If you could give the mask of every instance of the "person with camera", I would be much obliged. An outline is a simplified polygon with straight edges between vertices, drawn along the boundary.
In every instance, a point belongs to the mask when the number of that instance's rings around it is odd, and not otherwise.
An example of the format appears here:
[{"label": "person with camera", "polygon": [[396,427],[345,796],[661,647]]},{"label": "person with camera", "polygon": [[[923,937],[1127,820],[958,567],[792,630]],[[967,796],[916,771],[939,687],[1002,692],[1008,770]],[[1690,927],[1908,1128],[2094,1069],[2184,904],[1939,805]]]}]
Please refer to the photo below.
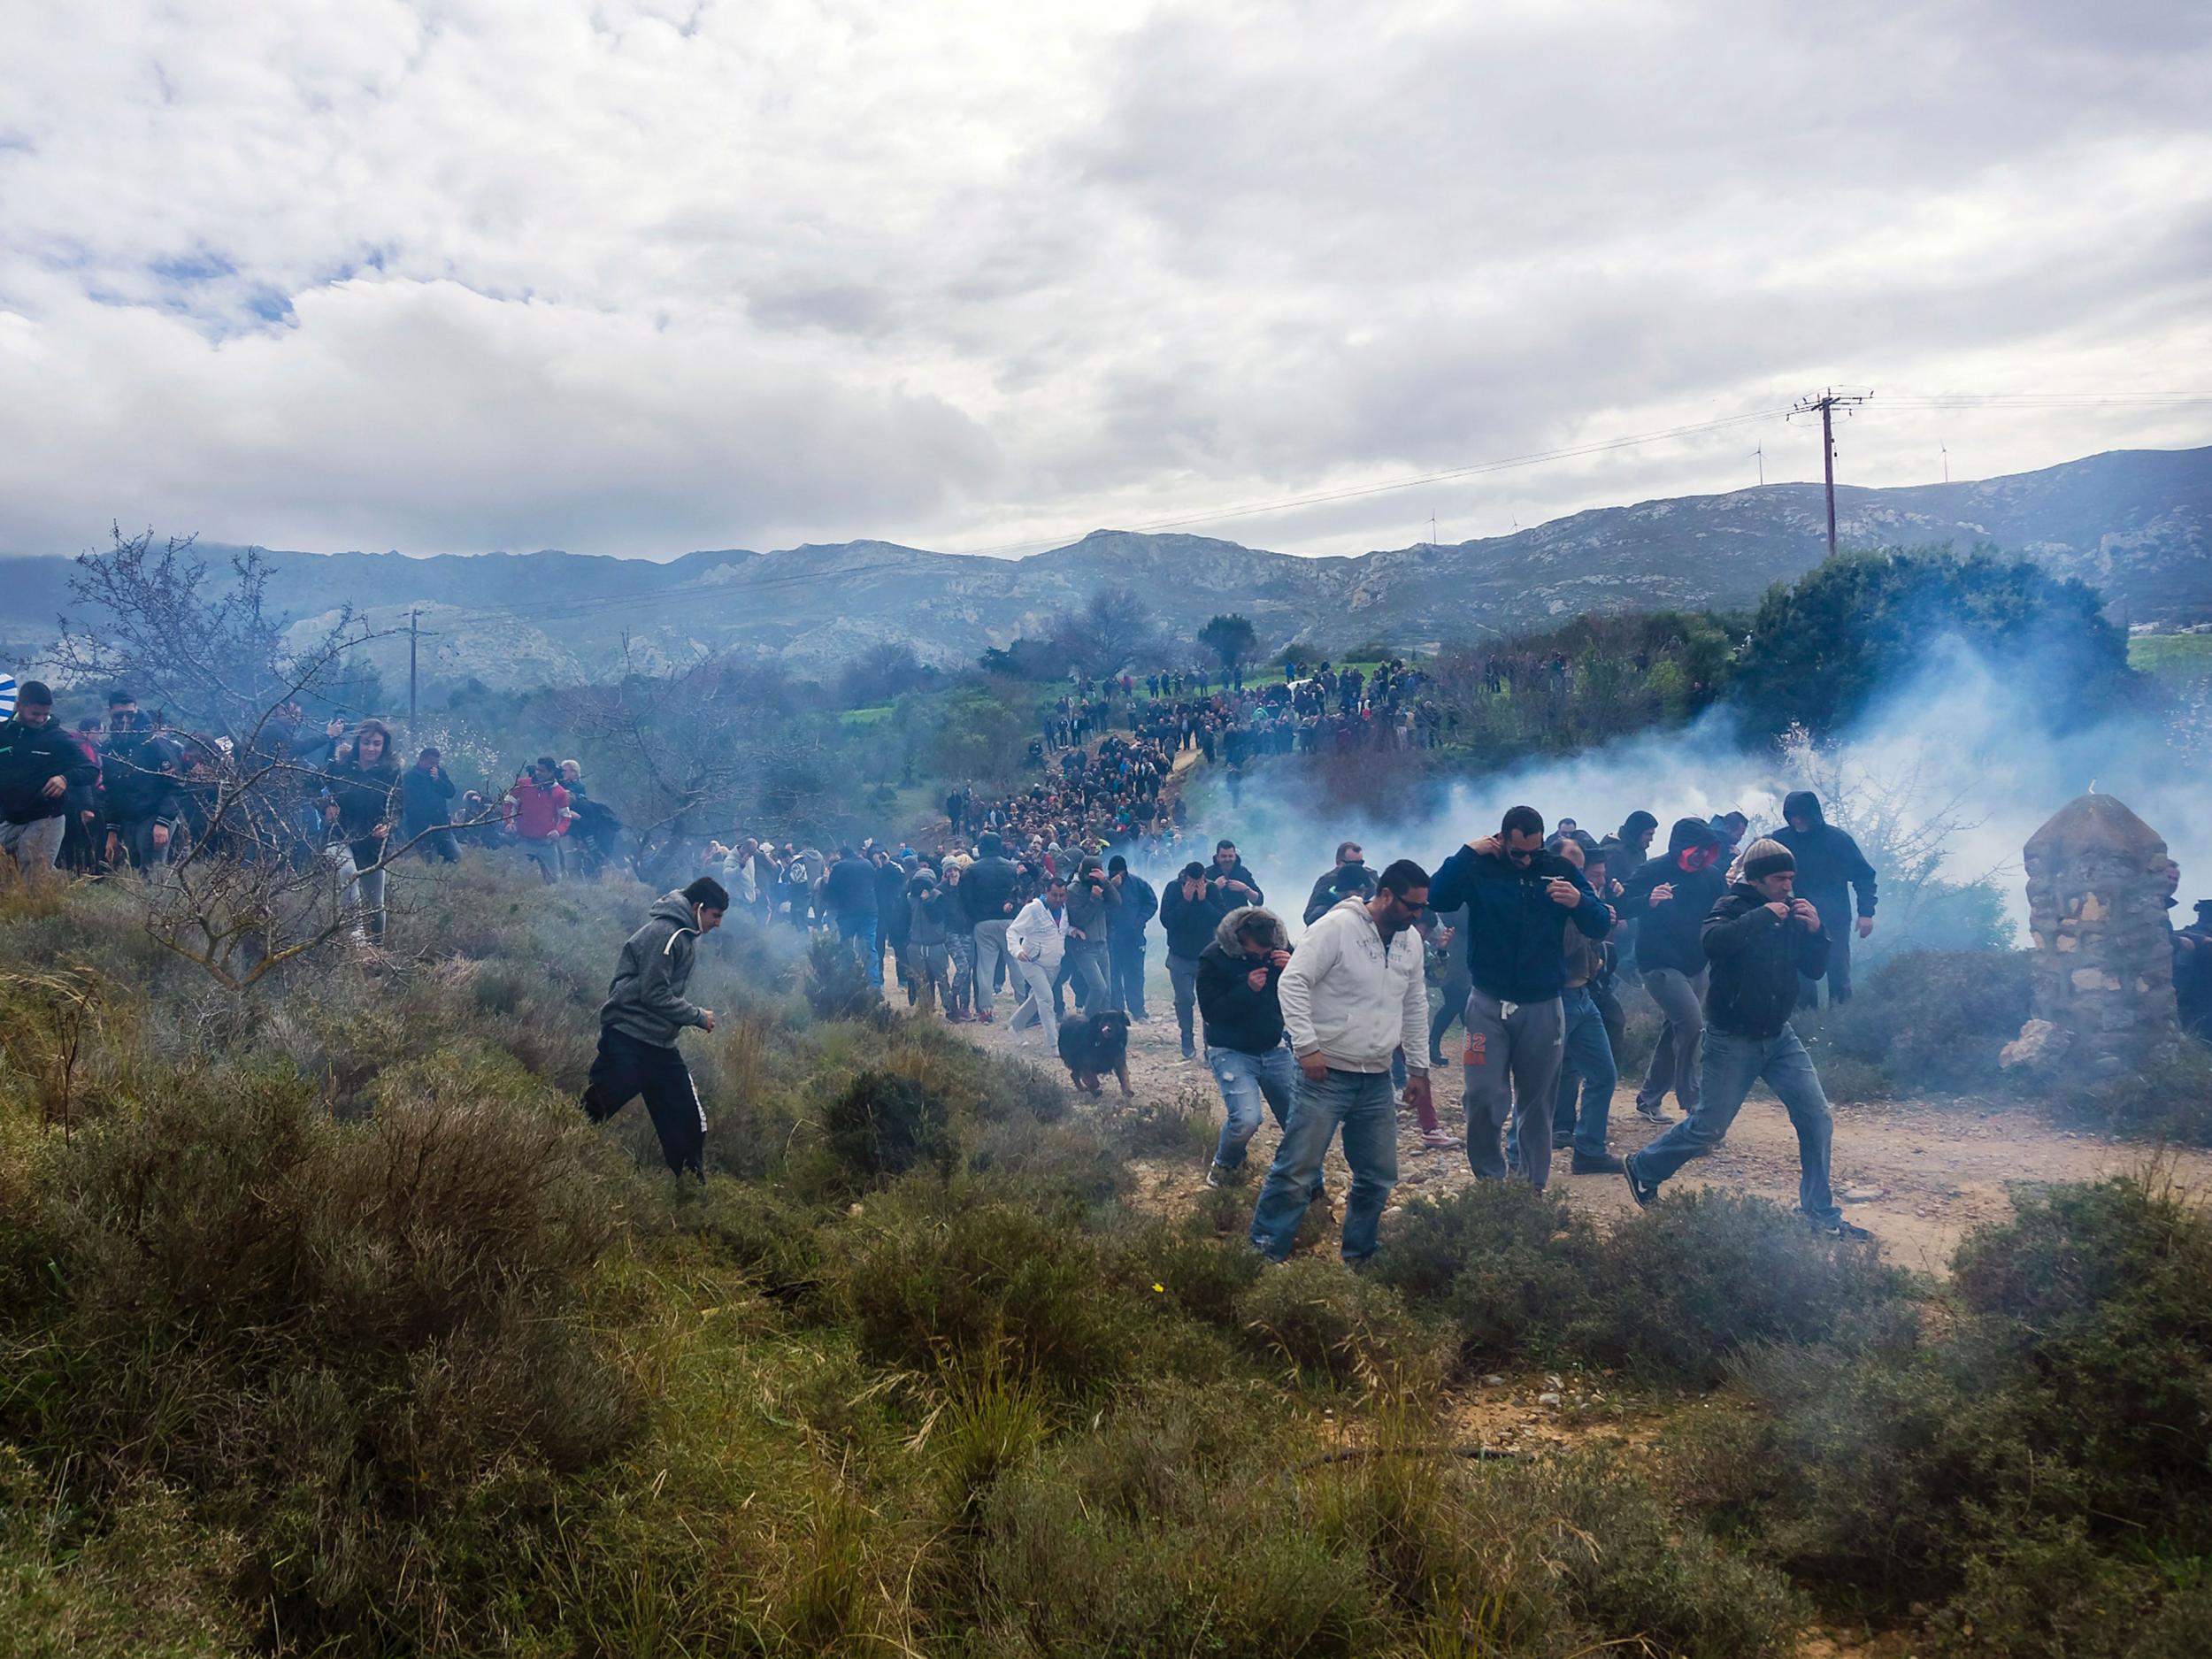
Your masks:
[{"label": "person with camera", "polygon": [[1090,1015],[1111,1007],[1108,966],[1110,928],[1124,900],[1120,888],[1112,882],[1096,855],[1085,855],[1069,892],[1066,957],[1082,1011]]}]

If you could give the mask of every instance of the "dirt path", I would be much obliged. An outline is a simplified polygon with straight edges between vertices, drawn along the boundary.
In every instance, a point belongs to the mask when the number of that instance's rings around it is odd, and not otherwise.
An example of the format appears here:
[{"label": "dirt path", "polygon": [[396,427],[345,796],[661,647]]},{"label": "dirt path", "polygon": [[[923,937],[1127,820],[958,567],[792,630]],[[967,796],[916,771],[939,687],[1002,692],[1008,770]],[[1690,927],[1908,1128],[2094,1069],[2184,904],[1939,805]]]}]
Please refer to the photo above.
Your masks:
[{"label": "dirt path", "polygon": [[[1832,1182],[1849,1217],[1875,1233],[1886,1258],[1905,1268],[1941,1275],[1962,1236],[1976,1225],[2009,1215],[2007,1183],[2086,1179],[2143,1171],[2157,1158],[2177,1186],[2212,1194],[2212,1152],[2172,1149],[2060,1129],[2028,1109],[1944,1102],[1837,1103]],[[1685,1168],[1677,1182],[1753,1191],[1791,1207],[1796,1203],[1798,1169],[1795,1137],[1779,1104],[1755,1094],[1717,1152]],[[1137,1099],[1162,1103],[1182,1102],[1221,1122],[1220,1099],[1204,1064],[1180,1061],[1171,989],[1156,951],[1147,985],[1150,1019],[1132,1028],[1131,1075]],[[1472,1179],[1463,1150],[1425,1148],[1409,1111],[1401,1114],[1398,1203],[1417,1194],[1456,1188]],[[1173,1210],[1194,1202],[1203,1186],[1205,1158],[1194,1155],[1186,1165],[1154,1161],[1133,1164],[1146,1207]],[[1561,1152],[1553,1164],[1553,1187],[1601,1215],[1627,1210],[1632,1201],[1619,1175],[1573,1175]],[[1660,1133],[1634,1112],[1632,1085],[1618,1090],[1611,1121],[1611,1150],[1632,1151]],[[1436,1104],[1444,1128],[1463,1134],[1461,1070],[1452,1065],[1435,1075]],[[988,1046],[1007,1050],[1010,1001],[1002,995],[995,1025],[961,1028]],[[1253,1143],[1248,1166],[1254,1184],[1266,1167],[1279,1136],[1268,1119]],[[1345,1178],[1340,1152],[1332,1149],[1332,1185]],[[1031,1032],[1030,1056],[1046,1058]]]}]

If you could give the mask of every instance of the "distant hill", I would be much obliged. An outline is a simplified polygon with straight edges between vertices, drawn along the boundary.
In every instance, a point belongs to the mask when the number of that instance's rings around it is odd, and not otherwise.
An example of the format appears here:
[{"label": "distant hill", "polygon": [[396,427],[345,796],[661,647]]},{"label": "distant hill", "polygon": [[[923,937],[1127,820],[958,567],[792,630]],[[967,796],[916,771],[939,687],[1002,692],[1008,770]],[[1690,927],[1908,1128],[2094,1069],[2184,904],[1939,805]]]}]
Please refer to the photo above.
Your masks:
[{"label": "distant hill", "polygon": [[[773,551],[698,551],[665,563],[556,552],[414,558],[397,554],[275,552],[272,594],[287,612],[308,619],[349,603],[388,624],[421,607],[424,676],[433,688],[477,679],[494,687],[604,679],[624,658],[646,666],[722,648],[763,649],[817,667],[842,662],[879,641],[909,641],[926,660],[964,664],[990,645],[1004,645],[1102,587],[1128,586],[1146,597],[1162,620],[1187,634],[1218,611],[1241,611],[1271,644],[1294,639],[1334,648],[1376,640],[1407,648],[1513,632],[1582,613],[1749,604],[1772,582],[1794,579],[1825,552],[1821,487],[1791,484],[1586,511],[1504,537],[1326,558],[1294,557],[1206,537],[1096,531],[1073,544],[1018,561],[941,554],[874,541]],[[2125,622],[2171,626],[2212,619],[2212,449],[2111,452],[2030,473],[1954,484],[1839,490],[1839,533],[1845,546],[1988,541],[2100,586]],[[0,655],[14,662],[37,656],[68,603],[66,559],[0,558]],[[386,675],[405,672],[403,641],[378,650]]]}]

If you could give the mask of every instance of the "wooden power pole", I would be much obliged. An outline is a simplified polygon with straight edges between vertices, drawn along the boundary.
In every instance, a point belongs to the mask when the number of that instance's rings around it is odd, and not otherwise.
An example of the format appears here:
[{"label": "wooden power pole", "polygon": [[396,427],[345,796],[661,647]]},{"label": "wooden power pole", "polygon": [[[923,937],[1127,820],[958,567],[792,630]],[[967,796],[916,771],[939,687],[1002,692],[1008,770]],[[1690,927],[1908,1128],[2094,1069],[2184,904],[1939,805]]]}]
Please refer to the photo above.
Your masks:
[{"label": "wooden power pole", "polygon": [[417,733],[419,611],[411,607],[410,618],[409,713],[408,721],[409,738],[411,743]]},{"label": "wooden power pole", "polygon": [[1834,445],[1832,432],[1832,411],[1839,406],[1847,410],[1867,403],[1871,397],[1870,391],[1838,391],[1831,388],[1816,396],[1809,396],[1797,403],[1791,413],[1810,413],[1816,410],[1822,417],[1824,472],[1826,492],[1827,537],[1829,556],[1834,556],[1838,547],[1835,495]]}]

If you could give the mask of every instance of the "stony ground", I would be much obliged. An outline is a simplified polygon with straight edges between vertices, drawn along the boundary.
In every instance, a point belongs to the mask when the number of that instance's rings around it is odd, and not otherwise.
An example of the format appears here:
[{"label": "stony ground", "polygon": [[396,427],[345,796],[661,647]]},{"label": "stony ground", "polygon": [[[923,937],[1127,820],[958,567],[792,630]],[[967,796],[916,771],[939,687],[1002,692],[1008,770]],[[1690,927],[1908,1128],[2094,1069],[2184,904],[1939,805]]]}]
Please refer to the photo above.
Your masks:
[{"label": "stony ground", "polygon": [[[1962,1236],[1977,1225],[2008,1215],[2007,1183],[2084,1179],[2144,1171],[2154,1164],[2183,1187],[2212,1193],[2212,1153],[2152,1147],[2060,1128],[2022,1107],[1948,1101],[1834,1104],[1833,1184],[1847,1216],[1876,1234],[1886,1257],[1901,1266],[1940,1275]],[[1677,1181],[1756,1192],[1789,1206],[1796,1203],[1798,1165],[1795,1136],[1778,1102],[1755,1093],[1719,1151],[1685,1168]],[[1182,1062],[1164,968],[1154,962],[1148,997],[1151,1018],[1132,1028],[1130,1073],[1137,1099],[1207,1111],[1217,1126],[1223,1117],[1218,1094],[1202,1062]],[[1401,1112],[1400,1182],[1393,1204],[1419,1193],[1454,1187],[1472,1179],[1463,1150],[1424,1148],[1411,1111]],[[1206,1158],[1195,1154],[1186,1162],[1157,1160],[1135,1164],[1141,1203],[1170,1210],[1193,1202],[1202,1188]],[[1554,1156],[1552,1183],[1598,1213],[1625,1210],[1632,1201],[1620,1175],[1572,1175],[1564,1152]],[[1632,1083],[1618,1090],[1612,1118],[1611,1149],[1619,1154],[1643,1145],[1661,1131],[1634,1112]],[[1433,1078],[1438,1111],[1445,1130],[1462,1136],[1460,1068],[1451,1065]],[[989,1047],[1007,1048],[1010,999],[1002,995],[995,1024],[962,1028]],[[1254,1141],[1249,1163],[1254,1184],[1271,1156],[1278,1133],[1269,1119]],[[1348,1174],[1333,1149],[1330,1157],[1332,1186],[1340,1192]],[[1033,1029],[1028,1054],[1045,1058]]]}]

